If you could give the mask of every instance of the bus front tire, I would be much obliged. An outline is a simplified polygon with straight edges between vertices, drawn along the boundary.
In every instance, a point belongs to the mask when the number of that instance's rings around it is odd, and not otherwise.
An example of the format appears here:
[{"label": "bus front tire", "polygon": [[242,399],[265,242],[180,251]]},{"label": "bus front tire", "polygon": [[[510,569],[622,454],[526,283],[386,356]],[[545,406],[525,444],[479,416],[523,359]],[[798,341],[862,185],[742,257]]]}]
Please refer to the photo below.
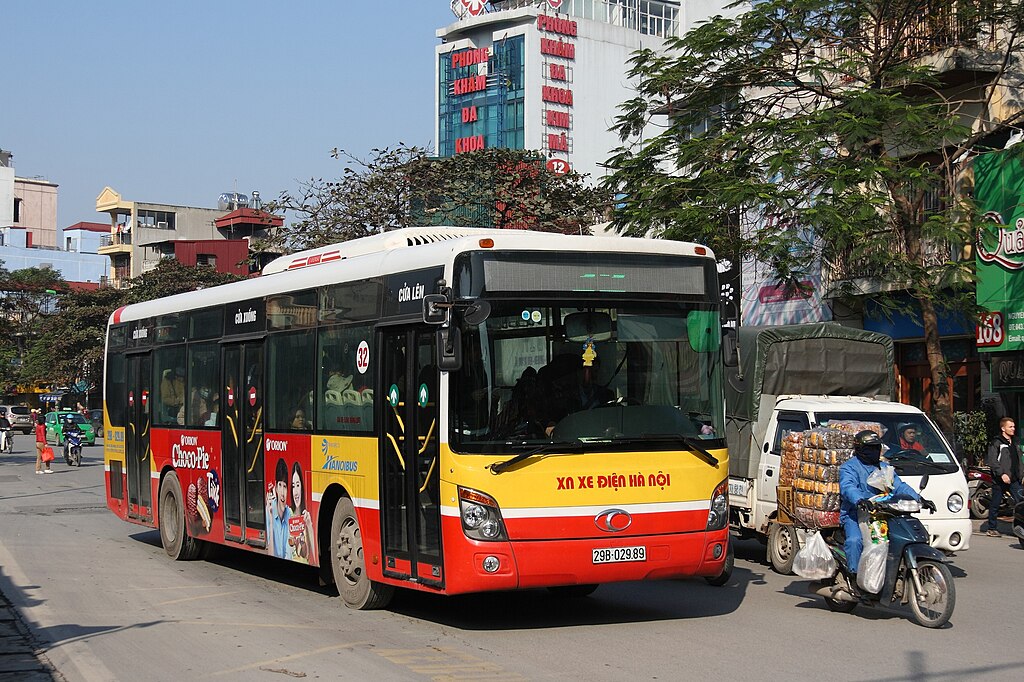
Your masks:
[{"label": "bus front tire", "polygon": [[331,528],[331,541],[330,562],[334,580],[340,596],[348,607],[359,610],[383,609],[390,601],[394,592],[394,587],[371,581],[367,575],[360,527],[352,501],[347,498],[341,498],[335,508]]},{"label": "bus front tire", "polygon": [[169,557],[177,561],[187,561],[196,559],[200,555],[201,546],[200,542],[189,536],[185,520],[183,498],[181,487],[175,472],[169,472],[163,479],[160,489],[158,513],[161,543]]}]

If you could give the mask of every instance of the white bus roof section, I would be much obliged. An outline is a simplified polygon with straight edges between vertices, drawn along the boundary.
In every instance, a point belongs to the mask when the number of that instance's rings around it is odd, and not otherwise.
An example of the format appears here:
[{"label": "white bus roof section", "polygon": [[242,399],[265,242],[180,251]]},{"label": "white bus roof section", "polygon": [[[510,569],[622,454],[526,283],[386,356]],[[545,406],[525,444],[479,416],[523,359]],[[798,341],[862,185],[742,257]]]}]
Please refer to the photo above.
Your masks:
[{"label": "white bus roof section", "polygon": [[412,227],[299,252],[283,256],[267,264],[262,271],[263,276],[271,274],[389,250],[435,243],[465,237],[486,238],[496,231],[477,228],[433,227]]},{"label": "white bus roof section", "polygon": [[[313,288],[327,284],[363,280],[388,274],[416,270],[434,266],[445,266],[448,272],[457,254],[469,251],[506,251],[647,253],[715,258],[710,248],[686,242],[619,237],[599,237],[536,232],[524,230],[499,230],[443,227],[433,228],[416,227],[398,230],[282,257],[271,262],[260,277],[130,305],[115,311],[110,318],[111,323],[143,319],[170,313],[241,302],[276,294]],[[287,267],[296,259],[305,259],[305,265],[292,268]],[[482,247],[480,242],[485,239],[493,240],[493,245]],[[323,254],[333,254],[328,260]]]}]

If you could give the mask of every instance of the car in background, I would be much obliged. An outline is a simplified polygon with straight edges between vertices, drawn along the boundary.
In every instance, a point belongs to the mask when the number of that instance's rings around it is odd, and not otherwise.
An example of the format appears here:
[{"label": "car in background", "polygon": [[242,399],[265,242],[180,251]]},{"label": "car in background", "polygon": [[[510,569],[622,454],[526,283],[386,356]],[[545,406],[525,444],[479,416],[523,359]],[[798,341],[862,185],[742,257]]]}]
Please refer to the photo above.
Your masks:
[{"label": "car in background", "polygon": [[95,445],[96,433],[91,422],[78,412],[70,410],[45,413],[46,441],[53,439],[58,447],[63,444],[63,434],[64,424],[70,421],[75,423],[83,433],[83,444]]},{"label": "car in background", "polygon": [[21,405],[0,405],[0,415],[6,416],[12,425],[12,429],[27,435],[34,431],[34,424],[31,411],[29,407]]},{"label": "car in background", "polygon": [[99,438],[104,437],[104,430],[103,409],[92,409],[88,411],[88,419],[92,425],[95,432]]}]

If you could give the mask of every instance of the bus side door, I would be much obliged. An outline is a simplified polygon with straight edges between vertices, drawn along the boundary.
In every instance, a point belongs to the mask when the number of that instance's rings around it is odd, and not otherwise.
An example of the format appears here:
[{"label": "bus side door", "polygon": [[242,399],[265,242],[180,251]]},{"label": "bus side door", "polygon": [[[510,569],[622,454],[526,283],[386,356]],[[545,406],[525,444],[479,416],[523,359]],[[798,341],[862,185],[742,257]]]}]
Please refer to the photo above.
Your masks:
[{"label": "bus side door", "polygon": [[226,539],[259,547],[266,547],[266,515],[267,491],[264,486],[263,341],[247,341],[223,346],[223,383],[221,395],[221,430],[223,479],[222,486]]},{"label": "bus side door", "polygon": [[436,330],[421,328],[385,329],[380,343],[382,368],[377,395],[385,396],[381,404],[380,470],[381,474],[380,505],[385,575],[440,586],[444,583],[442,567],[439,485],[440,467],[438,391],[439,373],[436,364]]},{"label": "bus side door", "polygon": [[153,520],[150,432],[152,424],[152,359],[150,353],[129,355],[127,359],[127,421],[125,438],[128,497],[128,518],[149,521]]}]

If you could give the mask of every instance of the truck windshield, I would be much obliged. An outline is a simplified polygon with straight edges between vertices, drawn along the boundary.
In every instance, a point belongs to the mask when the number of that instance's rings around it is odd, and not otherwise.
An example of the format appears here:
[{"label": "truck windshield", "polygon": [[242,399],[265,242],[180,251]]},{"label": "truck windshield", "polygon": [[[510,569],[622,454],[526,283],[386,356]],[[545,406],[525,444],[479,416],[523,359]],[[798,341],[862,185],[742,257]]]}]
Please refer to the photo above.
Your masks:
[{"label": "truck windshield", "polygon": [[943,438],[938,433],[931,421],[921,414],[864,412],[866,413],[816,413],[817,423],[825,427],[831,421],[863,422],[863,427],[881,431],[883,444],[883,454],[900,475],[921,476],[925,474],[950,473],[958,470],[956,459]]},{"label": "truck windshield", "polygon": [[480,325],[463,327],[463,369],[449,374],[452,389],[451,442],[458,451],[483,453],[535,448],[549,442],[587,443],[587,450],[678,449],[679,437],[699,439],[709,448],[720,447],[724,431],[724,407],[721,390],[720,327],[716,305],[705,303],[658,302],[557,302],[491,300],[491,316]]}]

